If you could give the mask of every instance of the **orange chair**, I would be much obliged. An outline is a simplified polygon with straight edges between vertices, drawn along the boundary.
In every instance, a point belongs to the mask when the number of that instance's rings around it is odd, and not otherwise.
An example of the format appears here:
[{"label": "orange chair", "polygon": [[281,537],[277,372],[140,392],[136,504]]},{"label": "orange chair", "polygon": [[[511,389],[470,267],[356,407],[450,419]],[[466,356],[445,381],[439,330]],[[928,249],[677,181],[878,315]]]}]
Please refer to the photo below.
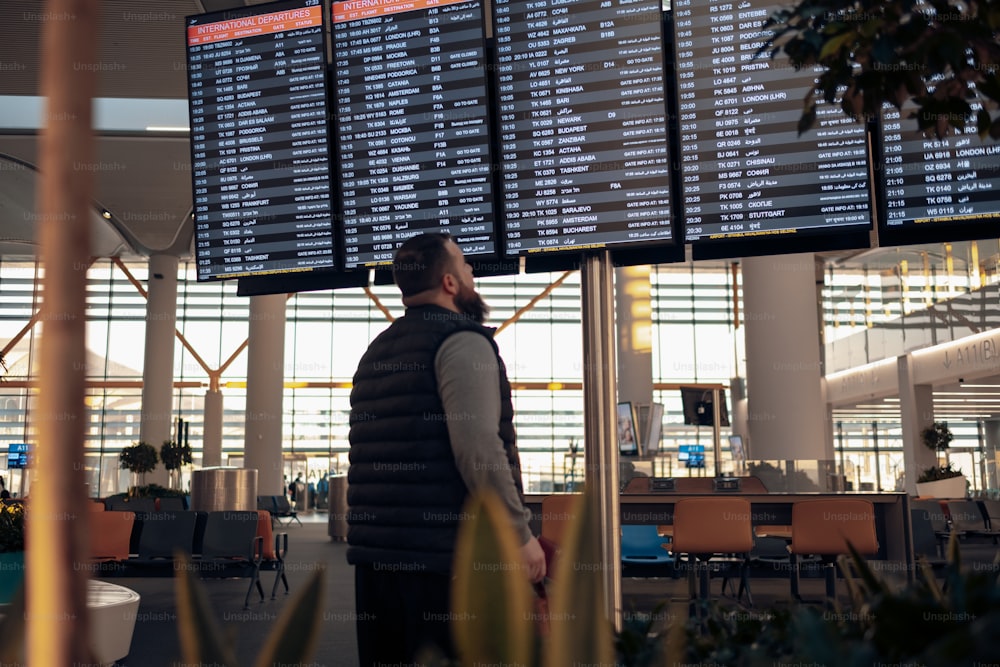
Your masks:
[{"label": "orange chair", "polygon": [[130,539],[135,521],[135,513],[124,511],[112,511],[92,511],[89,516],[90,526],[90,560],[94,565],[120,563],[129,559]]},{"label": "orange chair", "polygon": [[792,566],[790,572],[792,596],[800,602],[798,557],[808,555],[820,556],[825,570],[827,602],[833,602],[836,594],[836,574],[835,565],[838,556],[849,554],[848,543],[860,554],[868,556],[877,554],[879,547],[876,534],[873,504],[867,500],[844,498],[840,499],[820,499],[796,502],[792,508],[792,533],[789,548]]},{"label": "orange chair", "polygon": [[[271,514],[265,510],[257,510],[258,519],[257,524],[257,536],[261,537],[263,541],[262,560],[260,564],[260,570],[272,570],[276,572],[271,594],[271,600],[275,599],[279,580],[284,586],[286,594],[290,591],[285,572],[284,558],[288,548],[288,533],[273,534]],[[257,586],[262,599],[265,595],[258,579]]]},{"label": "orange chair", "polygon": [[[735,555],[739,564],[740,585],[737,594],[739,599],[746,590],[748,602],[753,605],[748,580],[750,553],[753,548],[753,534],[751,524],[751,505],[747,499],[736,497],[681,498],[674,506],[670,551],[674,553],[680,563],[681,555],[687,554],[689,563],[689,583],[691,598],[695,598],[695,580],[700,573],[700,586],[697,597],[707,599],[709,595],[709,560],[716,555]],[[724,579],[723,592],[727,585]],[[703,563],[699,568],[699,560]]]}]

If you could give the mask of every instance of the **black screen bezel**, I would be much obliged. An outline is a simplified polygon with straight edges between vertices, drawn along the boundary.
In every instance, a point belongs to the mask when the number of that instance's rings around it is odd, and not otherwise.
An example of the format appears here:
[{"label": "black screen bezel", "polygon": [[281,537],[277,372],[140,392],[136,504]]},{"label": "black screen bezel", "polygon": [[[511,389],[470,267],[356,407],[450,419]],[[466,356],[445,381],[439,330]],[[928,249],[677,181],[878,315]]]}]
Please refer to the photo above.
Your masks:
[{"label": "black screen bezel", "polygon": [[[496,123],[494,87],[490,78],[493,72],[494,62],[491,58],[491,42],[486,35],[486,0],[481,0],[482,34],[484,74],[484,92],[487,110],[486,123],[488,132],[485,143],[489,153],[487,161],[490,169],[491,205],[493,217],[490,233],[493,240],[494,252],[465,255],[470,264],[476,262],[497,262],[504,258],[500,250],[499,217],[497,194],[498,189],[497,174],[498,170],[496,147],[497,127]],[[374,270],[376,276],[385,271],[391,272],[391,261],[364,262],[354,266],[347,266],[346,222],[342,205],[339,211],[339,230],[340,265],[345,271],[364,270]],[[335,130],[332,135],[332,142],[336,149],[336,156],[341,156],[341,124],[336,102],[340,90],[335,83],[331,83],[329,93],[330,118]],[[333,9],[336,0],[330,0],[327,12],[331,47],[335,44],[333,37],[334,30]],[[343,202],[343,190],[339,169],[331,169],[339,201]],[[336,83],[338,71],[335,54],[329,66],[329,80]],[[427,225],[421,232],[432,233],[438,229]],[[465,254],[467,248],[459,244]],[[431,187],[424,184],[428,191]]]},{"label": "black screen bezel", "polygon": [[192,129],[189,145],[191,163],[193,243],[197,282],[206,283],[221,281],[318,272],[340,271],[343,265],[339,262],[336,218],[341,209],[332,168],[328,170],[330,189],[329,199],[331,216],[330,225],[332,267],[309,267],[225,275],[210,275],[203,278],[197,270],[199,258],[197,244],[197,217],[194,196],[197,186],[195,182],[195,156],[193,130],[194,124],[192,98],[190,50],[187,41],[187,30],[190,25],[205,24],[292,9],[316,6],[321,7],[321,27],[322,51],[324,60],[323,77],[327,146],[331,166],[336,156],[331,134],[329,100],[331,86],[328,71],[328,55],[330,51],[328,18],[323,0],[277,0],[270,2],[254,5],[185,16],[184,30],[185,56],[186,60],[189,125]]}]

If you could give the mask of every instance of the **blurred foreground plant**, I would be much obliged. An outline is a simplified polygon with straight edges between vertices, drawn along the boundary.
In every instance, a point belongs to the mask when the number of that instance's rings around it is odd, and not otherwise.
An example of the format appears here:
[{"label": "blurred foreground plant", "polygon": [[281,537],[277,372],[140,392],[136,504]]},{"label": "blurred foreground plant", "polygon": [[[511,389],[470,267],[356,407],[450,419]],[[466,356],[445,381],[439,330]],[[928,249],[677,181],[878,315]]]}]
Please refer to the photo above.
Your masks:
[{"label": "blurred foreground plant", "polygon": [[835,665],[910,664],[926,667],[990,664],[1000,655],[1000,563],[961,571],[957,540],[953,534],[942,586],[926,562],[921,560],[915,581],[905,586],[891,586],[857,553],[841,558],[840,568],[854,567],[859,579],[846,578],[852,605],[847,609],[825,610],[806,605],[788,609],[748,612],[711,606],[704,626],[689,625],[685,661],[743,666],[793,663]]},{"label": "blurred foreground plant", "polygon": [[596,502],[591,494],[580,495],[569,519],[551,577],[547,608],[538,606],[521,563],[517,541],[507,511],[498,498],[489,492],[472,496],[463,514],[469,518],[461,526],[456,546],[455,581],[452,598],[453,634],[461,665],[508,664],[529,667],[564,667],[568,665],[624,665],[661,664],[659,652],[673,645],[675,655],[680,658],[680,644],[651,641],[651,623],[637,622],[616,635],[606,612],[602,572],[606,566],[601,559]]},{"label": "blurred foreground plant", "polygon": [[[218,623],[209,603],[203,584],[192,572],[187,560],[181,556],[176,582],[178,622],[183,663],[190,665],[216,665],[220,667],[238,667],[232,645]],[[322,617],[322,596],[325,590],[323,569],[317,569],[280,615],[269,635],[255,663],[255,667],[273,667],[277,665],[299,665],[308,663],[315,649]]]},{"label": "blurred foreground plant", "polygon": [[885,103],[900,109],[913,107],[918,129],[939,137],[970,128],[984,138],[1000,139],[1000,41],[1000,1],[996,0],[799,0],[792,5],[775,10],[764,25],[765,45],[760,49],[774,57],[782,51],[796,68],[822,67],[815,87],[806,92],[805,105],[799,124],[800,134],[816,124],[816,101],[821,99],[839,104],[855,120],[878,118]]}]

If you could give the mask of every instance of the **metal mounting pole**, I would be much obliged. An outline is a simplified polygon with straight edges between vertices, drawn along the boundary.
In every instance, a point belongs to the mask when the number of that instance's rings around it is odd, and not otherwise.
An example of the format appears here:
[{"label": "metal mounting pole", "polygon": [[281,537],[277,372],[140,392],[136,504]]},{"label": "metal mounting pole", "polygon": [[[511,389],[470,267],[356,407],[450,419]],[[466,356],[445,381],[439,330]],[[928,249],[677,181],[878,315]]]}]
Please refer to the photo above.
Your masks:
[{"label": "metal mounting pole", "polygon": [[583,380],[586,481],[588,491],[596,495],[599,508],[599,526],[607,616],[617,630],[621,630],[621,554],[619,538],[621,521],[620,513],[618,456],[615,435],[616,367],[615,347],[613,269],[608,251],[585,256],[581,264],[581,303],[583,338]]}]

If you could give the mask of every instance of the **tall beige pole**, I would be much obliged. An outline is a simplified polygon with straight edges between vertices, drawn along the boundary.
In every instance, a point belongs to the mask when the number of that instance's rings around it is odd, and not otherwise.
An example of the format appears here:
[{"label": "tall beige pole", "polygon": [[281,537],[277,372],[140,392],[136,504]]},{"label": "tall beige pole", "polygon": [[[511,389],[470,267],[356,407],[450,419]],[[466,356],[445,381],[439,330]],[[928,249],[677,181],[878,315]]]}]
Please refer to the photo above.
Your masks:
[{"label": "tall beige pole", "polygon": [[87,571],[74,562],[85,562],[88,518],[84,478],[85,392],[85,318],[86,274],[90,258],[89,228],[94,165],[91,129],[91,102],[96,86],[96,38],[99,33],[97,0],[47,0],[43,11],[41,92],[47,99],[39,149],[40,182],[37,205],[41,260],[44,268],[38,409],[34,414],[37,437],[34,477],[28,508],[27,561],[27,657],[30,665],[58,667],[90,663],[86,602]]}]

